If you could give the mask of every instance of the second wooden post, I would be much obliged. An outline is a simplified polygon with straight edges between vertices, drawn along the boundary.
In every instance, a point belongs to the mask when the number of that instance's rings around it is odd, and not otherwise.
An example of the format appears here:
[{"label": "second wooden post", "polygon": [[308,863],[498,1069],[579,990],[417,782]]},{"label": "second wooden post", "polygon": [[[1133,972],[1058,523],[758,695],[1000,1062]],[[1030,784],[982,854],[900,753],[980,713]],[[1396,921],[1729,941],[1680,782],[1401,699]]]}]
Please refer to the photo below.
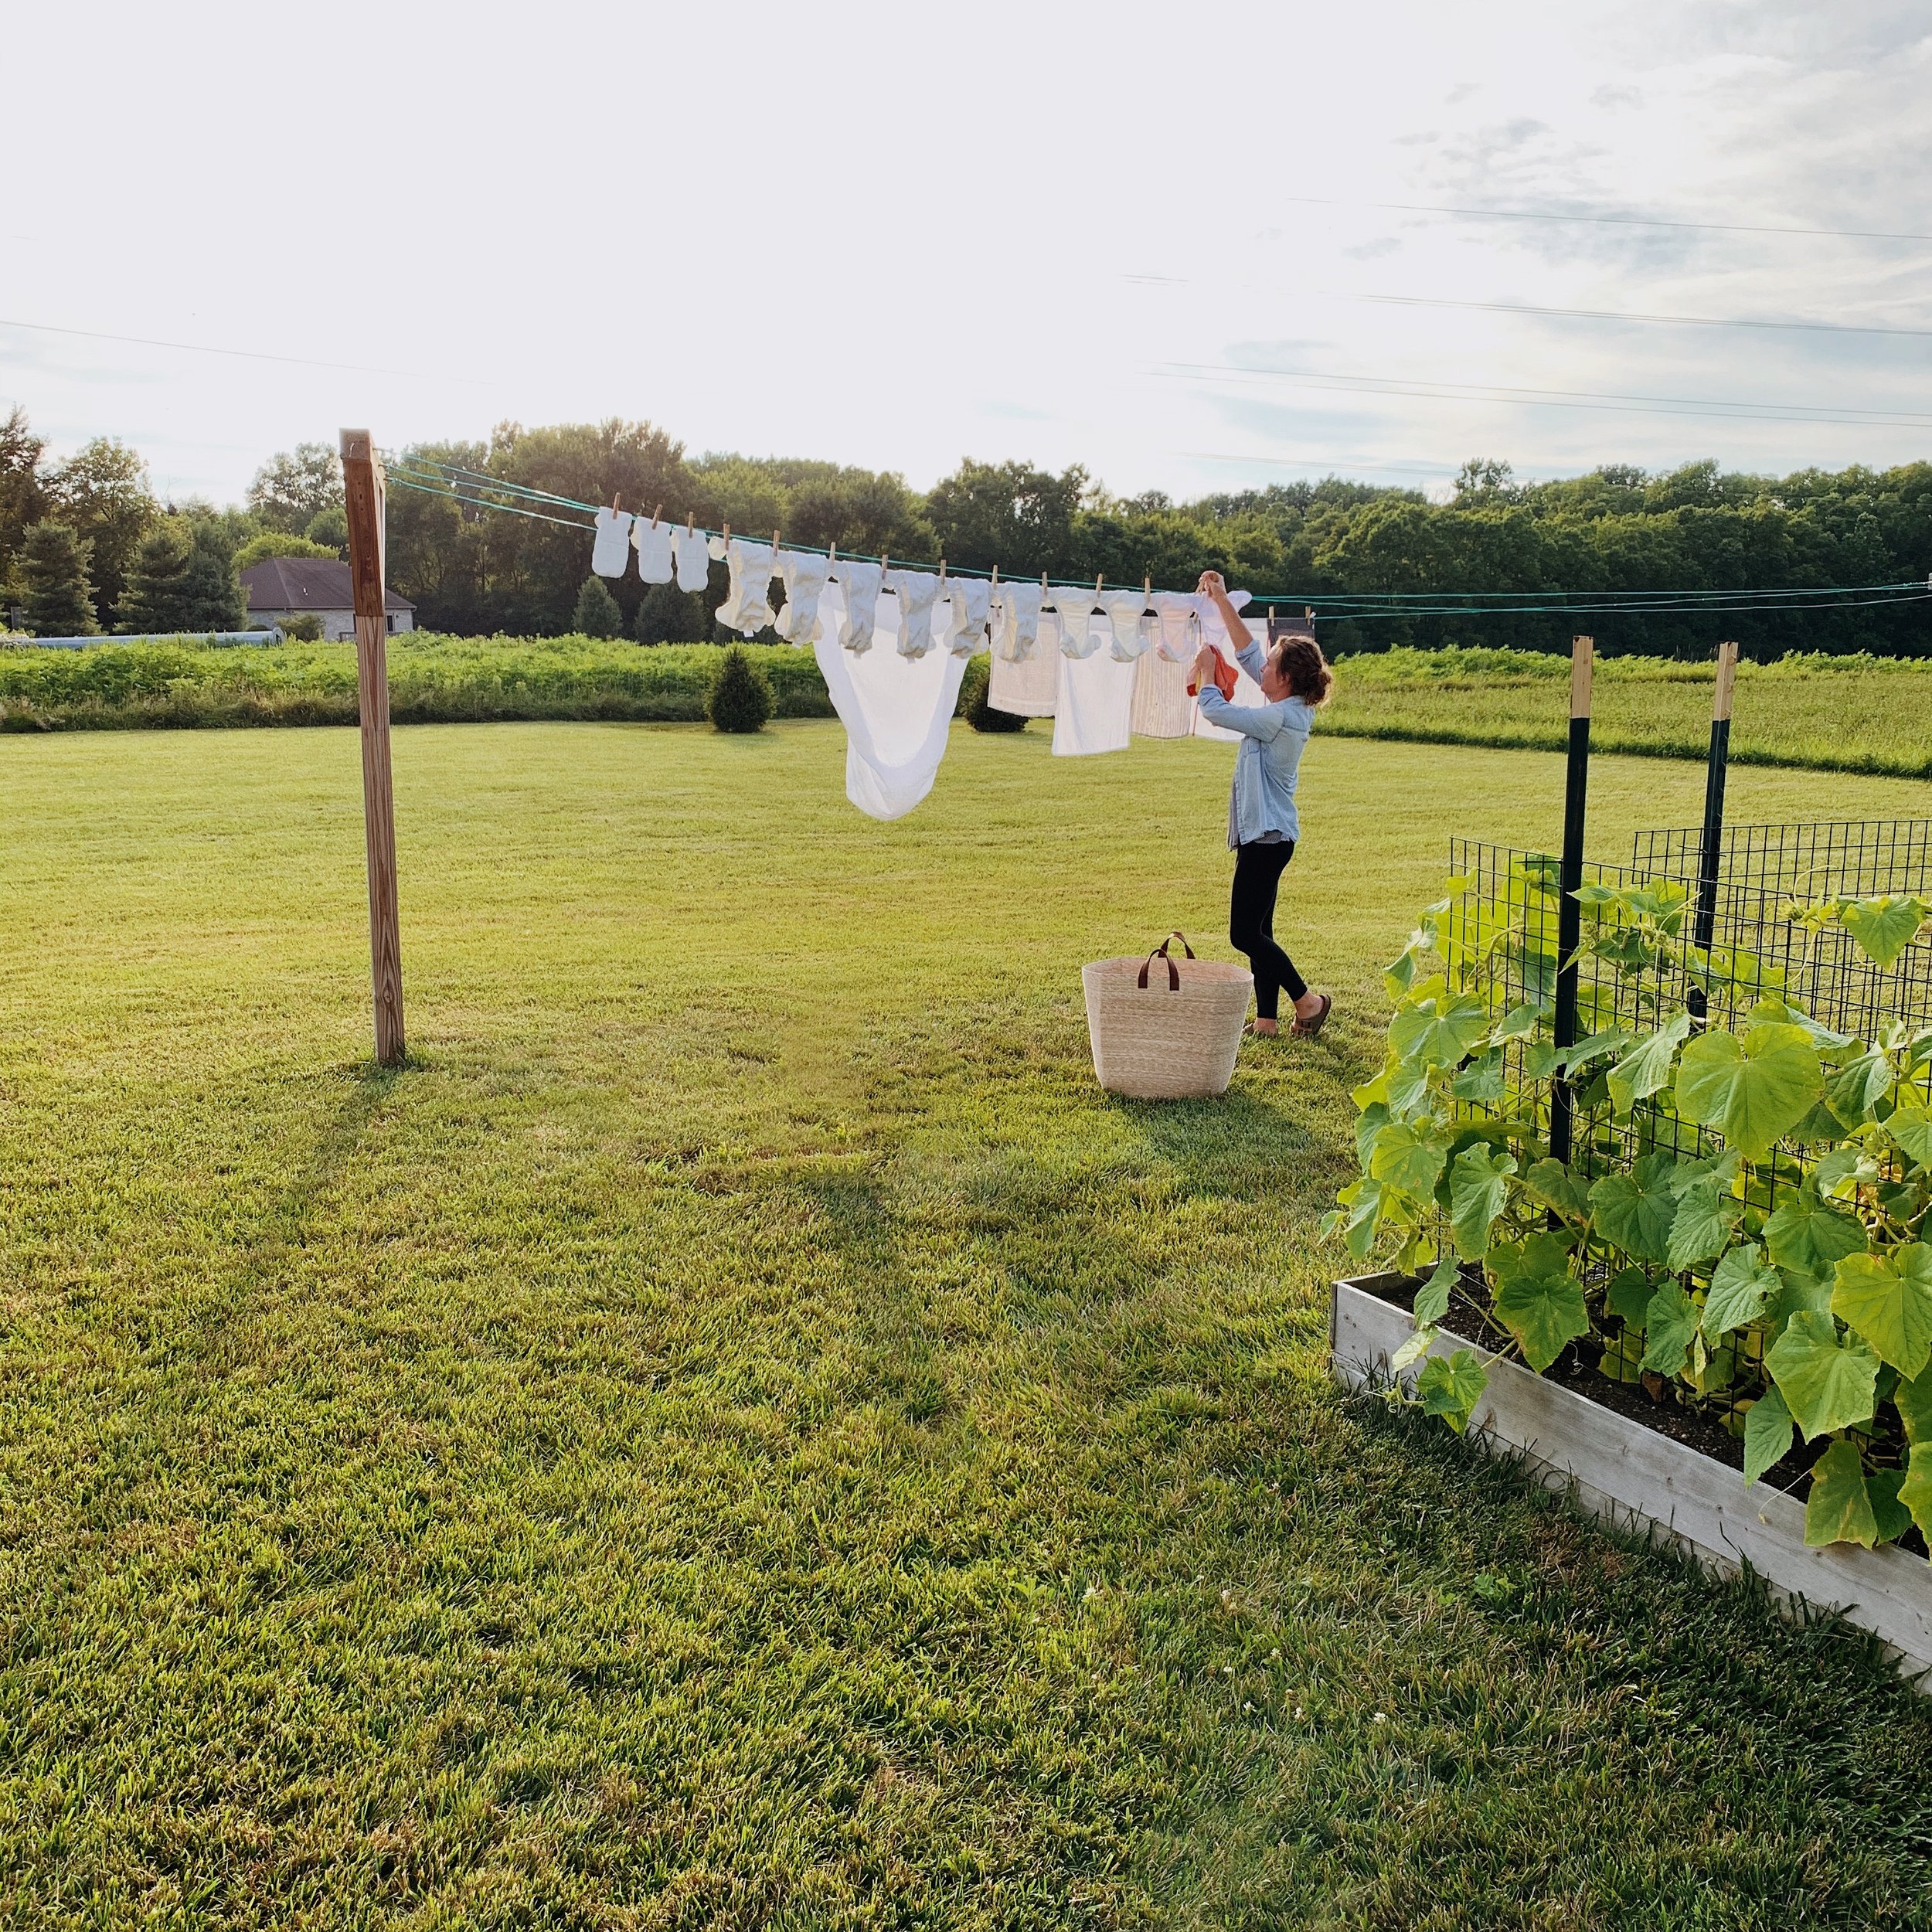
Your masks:
[{"label": "second wooden post", "polygon": [[356,645],[369,916],[376,1059],[386,1066],[401,1064],[405,1050],[386,660],[385,480],[368,430],[345,429],[339,437],[349,544]]}]

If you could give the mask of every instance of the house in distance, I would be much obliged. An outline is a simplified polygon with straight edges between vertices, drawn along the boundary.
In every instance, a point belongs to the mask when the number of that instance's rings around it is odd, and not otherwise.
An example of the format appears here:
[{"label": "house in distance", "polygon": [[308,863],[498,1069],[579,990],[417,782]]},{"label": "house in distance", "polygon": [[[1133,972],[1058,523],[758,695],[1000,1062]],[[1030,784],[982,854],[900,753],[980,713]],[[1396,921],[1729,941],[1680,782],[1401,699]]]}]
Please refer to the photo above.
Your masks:
[{"label": "house in distance", "polygon": [[[247,600],[250,626],[283,625],[291,617],[312,617],[320,621],[325,641],[352,640],[355,634],[351,569],[348,563],[331,558],[283,557],[264,560],[242,572],[240,580]],[[413,631],[414,604],[389,589],[385,600],[386,631],[391,634]]]}]

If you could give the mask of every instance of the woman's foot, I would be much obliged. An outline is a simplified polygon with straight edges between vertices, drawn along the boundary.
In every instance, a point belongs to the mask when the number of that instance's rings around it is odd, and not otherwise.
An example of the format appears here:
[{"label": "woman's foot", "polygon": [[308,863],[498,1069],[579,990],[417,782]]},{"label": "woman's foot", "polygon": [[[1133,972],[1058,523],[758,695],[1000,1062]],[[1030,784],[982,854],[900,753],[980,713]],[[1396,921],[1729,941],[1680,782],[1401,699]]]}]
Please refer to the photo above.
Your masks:
[{"label": "woman's foot", "polygon": [[1250,1022],[1252,1033],[1257,1038],[1269,1038],[1277,1036],[1280,1030],[1277,1020],[1273,1019],[1257,1017]]},{"label": "woman's foot", "polygon": [[1295,1019],[1291,1031],[1295,1036],[1311,1037],[1320,1032],[1332,1009],[1332,1002],[1331,997],[1325,994],[1310,992],[1294,1002]]}]

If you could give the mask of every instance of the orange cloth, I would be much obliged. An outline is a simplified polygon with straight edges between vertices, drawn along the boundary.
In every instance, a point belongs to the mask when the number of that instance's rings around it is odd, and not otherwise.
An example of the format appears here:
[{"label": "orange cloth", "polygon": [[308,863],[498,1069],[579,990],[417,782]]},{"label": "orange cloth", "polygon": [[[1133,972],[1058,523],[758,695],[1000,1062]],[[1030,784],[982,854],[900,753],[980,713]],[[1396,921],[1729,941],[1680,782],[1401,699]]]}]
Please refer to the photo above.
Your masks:
[{"label": "orange cloth", "polygon": [[[1224,699],[1230,702],[1233,700],[1237,685],[1237,668],[1216,648],[1215,651],[1214,681]],[[1190,682],[1187,687],[1187,694],[1192,697],[1198,695],[1196,685]]]}]

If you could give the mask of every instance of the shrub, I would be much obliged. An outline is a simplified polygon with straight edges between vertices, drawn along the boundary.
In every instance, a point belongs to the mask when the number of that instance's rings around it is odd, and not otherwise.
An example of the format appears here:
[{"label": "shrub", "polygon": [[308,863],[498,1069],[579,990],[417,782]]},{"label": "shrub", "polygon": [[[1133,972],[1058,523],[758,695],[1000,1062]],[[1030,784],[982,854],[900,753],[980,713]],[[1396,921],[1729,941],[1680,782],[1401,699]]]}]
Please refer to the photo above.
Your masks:
[{"label": "shrub", "polygon": [[638,643],[651,646],[696,641],[703,638],[709,629],[701,597],[680,590],[674,582],[650,586],[640,603],[635,628]]},{"label": "shrub", "polygon": [[733,645],[726,649],[707,697],[707,713],[716,730],[733,733],[754,733],[762,729],[773,713],[774,700],[771,682],[763,670],[753,663],[741,645]]},{"label": "shrub", "polygon": [[274,558],[336,558],[339,554],[335,549],[301,536],[280,531],[265,531],[250,538],[235,551],[234,566],[238,573],[259,563]]},{"label": "shrub", "polygon": [[172,634],[184,629],[185,585],[192,547],[185,534],[173,525],[163,525],[142,539],[117,611],[121,628],[137,634]]},{"label": "shrub", "polygon": [[622,634],[621,613],[617,601],[601,577],[594,573],[586,577],[577,599],[571,627],[573,632],[593,638],[614,638]]},{"label": "shrub", "polygon": [[991,665],[989,658],[981,655],[971,660],[962,679],[956,714],[964,718],[974,731],[990,733],[1009,733],[1024,730],[1028,721],[1025,716],[998,709],[989,704]]},{"label": "shrub", "polygon": [[318,643],[323,637],[323,624],[320,616],[312,611],[291,614],[281,620],[279,627],[287,641]]}]

